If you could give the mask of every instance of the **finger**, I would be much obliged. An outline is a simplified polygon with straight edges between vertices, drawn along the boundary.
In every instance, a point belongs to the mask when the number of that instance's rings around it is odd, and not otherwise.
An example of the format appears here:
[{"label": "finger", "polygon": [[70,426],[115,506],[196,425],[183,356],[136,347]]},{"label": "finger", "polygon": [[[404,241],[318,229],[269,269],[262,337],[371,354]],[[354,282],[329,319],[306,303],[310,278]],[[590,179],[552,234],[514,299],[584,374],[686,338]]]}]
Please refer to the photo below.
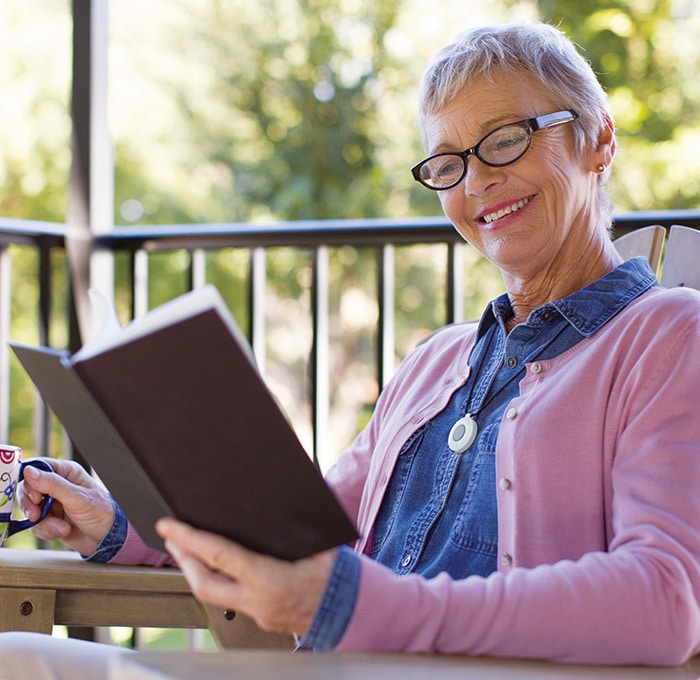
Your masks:
[{"label": "finger", "polygon": [[66,480],[68,482],[77,486],[90,487],[96,484],[94,478],[86,471],[84,467],[72,460],[67,460],[47,458],[40,459],[48,464],[53,468],[54,474],[32,466],[25,466],[23,475],[27,476],[28,471],[30,476],[34,470],[38,471],[41,474],[33,479],[51,480],[50,474]]},{"label": "finger", "polygon": [[193,593],[198,600],[227,609],[242,610],[242,590],[235,581],[223,574],[213,571],[194,555],[182,549],[182,547],[170,541],[165,541],[166,548],[172,556],[183,573]]},{"label": "finger", "polygon": [[[63,539],[70,535],[73,528],[71,524],[61,518],[48,515],[42,522],[31,529],[32,533],[40,539],[50,541]],[[28,515],[28,519],[34,519]]]},{"label": "finger", "polygon": [[26,516],[34,519],[29,514],[39,510],[39,507],[45,495],[40,492],[30,487],[26,484],[21,484],[17,490],[17,499],[19,506]]},{"label": "finger", "polygon": [[[53,473],[30,466],[24,467],[24,478],[30,500],[36,505],[39,498],[44,495],[49,495],[59,502],[68,503],[76,497],[76,493],[91,486],[84,477],[89,477],[84,470],[75,464],[67,467],[62,465],[57,467],[53,464],[58,461],[52,461]],[[67,476],[62,475],[63,471]]]},{"label": "finger", "polygon": [[195,556],[210,569],[223,574],[235,580],[242,580],[252,573],[256,573],[256,564],[265,559],[262,555],[257,554],[222,536],[194,528],[173,518],[162,518],[156,525],[156,529],[163,539],[177,546],[185,553]]},{"label": "finger", "polygon": [[[17,487],[17,502],[20,509],[29,520],[33,521],[37,521],[43,509],[43,505],[48,495],[34,489],[26,480]],[[62,518],[64,514],[62,504],[55,500],[51,510],[51,514]]]}]

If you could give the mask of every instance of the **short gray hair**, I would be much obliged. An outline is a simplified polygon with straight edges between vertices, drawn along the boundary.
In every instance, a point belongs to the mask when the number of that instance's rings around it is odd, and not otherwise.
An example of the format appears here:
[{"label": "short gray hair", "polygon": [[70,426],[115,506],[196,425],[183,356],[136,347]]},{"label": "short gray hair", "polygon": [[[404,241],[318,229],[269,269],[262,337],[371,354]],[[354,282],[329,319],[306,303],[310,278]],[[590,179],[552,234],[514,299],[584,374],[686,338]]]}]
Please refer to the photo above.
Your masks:
[{"label": "short gray hair", "polygon": [[[522,74],[542,83],[560,108],[575,111],[579,117],[571,124],[577,154],[596,146],[599,132],[605,124],[605,117],[612,119],[607,96],[589,63],[577,50],[573,42],[561,31],[546,23],[532,22],[478,28],[460,33],[452,43],[438,51],[428,65],[421,79],[418,120],[421,132],[424,136],[426,118],[448,104],[473,80],[480,77],[492,78],[499,73]],[[609,169],[601,177],[600,187],[607,181]]]}]

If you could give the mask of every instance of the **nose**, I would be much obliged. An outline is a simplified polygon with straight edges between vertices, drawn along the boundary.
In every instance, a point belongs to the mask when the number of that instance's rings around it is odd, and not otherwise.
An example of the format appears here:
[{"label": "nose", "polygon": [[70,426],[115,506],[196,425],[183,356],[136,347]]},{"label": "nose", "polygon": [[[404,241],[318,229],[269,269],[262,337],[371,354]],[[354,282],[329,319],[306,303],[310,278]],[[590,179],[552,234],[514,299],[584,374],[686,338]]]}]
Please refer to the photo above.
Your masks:
[{"label": "nose", "polygon": [[496,188],[503,181],[504,173],[503,168],[490,166],[481,161],[474,153],[468,158],[466,175],[463,180],[464,191],[466,196],[480,196],[485,195]]}]

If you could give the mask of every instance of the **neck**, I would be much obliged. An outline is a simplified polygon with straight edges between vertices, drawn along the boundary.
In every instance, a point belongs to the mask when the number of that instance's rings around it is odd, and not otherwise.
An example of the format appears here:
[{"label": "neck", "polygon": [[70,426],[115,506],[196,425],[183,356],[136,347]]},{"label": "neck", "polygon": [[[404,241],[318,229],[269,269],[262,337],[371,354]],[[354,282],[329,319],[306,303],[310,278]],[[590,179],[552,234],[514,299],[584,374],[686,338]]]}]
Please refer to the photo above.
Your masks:
[{"label": "neck", "polygon": [[588,257],[583,257],[574,262],[565,263],[553,262],[546,269],[536,272],[533,276],[525,277],[513,276],[503,271],[503,277],[514,314],[506,323],[506,330],[509,331],[520,323],[525,322],[533,310],[549,302],[559,300],[589,285],[611,271],[623,261],[609,240],[599,250],[591,252]]}]

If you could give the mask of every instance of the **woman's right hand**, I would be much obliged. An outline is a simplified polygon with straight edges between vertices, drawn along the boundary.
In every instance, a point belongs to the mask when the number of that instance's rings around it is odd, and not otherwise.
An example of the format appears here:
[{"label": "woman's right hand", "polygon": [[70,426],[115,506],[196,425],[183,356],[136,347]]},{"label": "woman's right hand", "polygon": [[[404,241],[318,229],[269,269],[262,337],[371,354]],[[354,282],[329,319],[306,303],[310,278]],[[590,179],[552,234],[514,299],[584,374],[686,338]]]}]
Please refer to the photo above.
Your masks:
[{"label": "woman's right hand", "polygon": [[40,515],[40,505],[46,494],[54,498],[53,507],[45,519],[30,530],[39,538],[45,540],[61,540],[70,547],[87,557],[95,551],[111,527],[114,520],[114,506],[108,491],[80,465],[74,461],[42,458],[53,467],[55,474],[29,465],[24,468],[24,482],[19,486],[18,497],[20,507],[30,520],[35,520]]}]

